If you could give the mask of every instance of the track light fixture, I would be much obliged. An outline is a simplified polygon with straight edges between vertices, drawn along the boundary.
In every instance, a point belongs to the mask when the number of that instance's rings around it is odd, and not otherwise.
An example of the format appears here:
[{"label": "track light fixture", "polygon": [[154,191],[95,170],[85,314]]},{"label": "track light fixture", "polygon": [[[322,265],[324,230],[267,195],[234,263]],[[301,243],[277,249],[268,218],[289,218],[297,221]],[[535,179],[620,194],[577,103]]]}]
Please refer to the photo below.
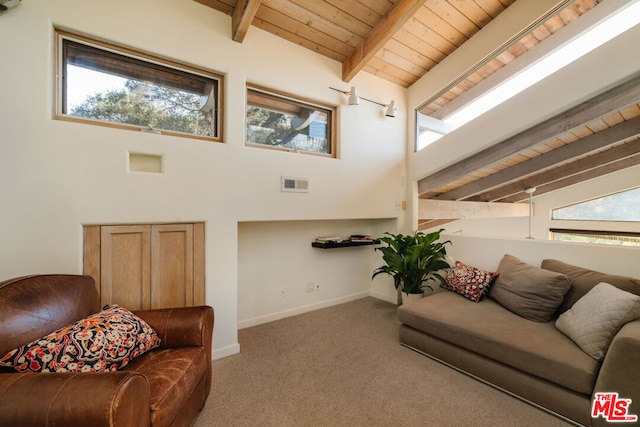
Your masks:
[{"label": "track light fixture", "polygon": [[0,13],[3,13],[7,11],[7,10],[20,4],[21,0],[0,0]]},{"label": "track light fixture", "polygon": [[359,105],[360,101],[359,97],[357,93],[357,89],[354,85],[348,93],[349,98],[348,99],[348,104],[351,105]]},{"label": "track light fixture", "polygon": [[330,87],[330,89],[340,92],[348,96],[348,105],[359,105],[361,99],[381,106],[385,108],[385,116],[390,117],[395,117],[397,109],[396,106],[396,102],[392,99],[388,104],[384,104],[358,95],[356,86],[352,86],[350,90],[346,91]]}]

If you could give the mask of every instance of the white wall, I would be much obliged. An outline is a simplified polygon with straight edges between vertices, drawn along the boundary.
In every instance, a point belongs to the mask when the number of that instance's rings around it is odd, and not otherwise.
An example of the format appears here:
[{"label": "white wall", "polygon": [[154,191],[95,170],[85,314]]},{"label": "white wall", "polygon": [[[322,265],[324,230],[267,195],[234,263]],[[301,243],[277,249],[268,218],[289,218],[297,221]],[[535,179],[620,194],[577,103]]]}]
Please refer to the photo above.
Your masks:
[{"label": "white wall", "polygon": [[[330,236],[347,237],[352,234],[368,234],[378,237],[382,232],[395,228],[396,219],[380,220],[289,221],[281,222],[244,222],[239,224],[239,264],[238,283],[239,303],[238,312],[240,328],[247,327],[339,303],[368,296],[372,287],[371,275],[376,266],[371,263],[383,264],[372,246],[327,249],[313,248],[310,243],[318,236]],[[382,287],[379,291],[383,298],[388,294],[394,294],[392,282],[376,281]],[[318,287],[312,292],[307,292],[306,286],[310,282]]]},{"label": "white wall", "polygon": [[511,239],[477,236],[442,235],[453,242],[446,252],[456,260],[483,269],[494,271],[498,268],[500,261],[505,254],[510,254],[531,265],[539,267],[543,259],[556,259],[574,265],[605,273],[640,278],[640,264],[638,264],[638,249],[629,247],[610,246],[554,242],[542,240]]},{"label": "white wall", "polygon": [[[251,27],[243,45],[230,41],[230,17],[192,1],[152,0],[93,2],[78,0],[24,1],[0,18],[0,40],[4,40],[0,60],[0,198],[4,207],[0,214],[0,280],[24,274],[52,272],[82,273],[82,224],[202,221],[206,222],[206,300],[216,311],[214,342],[215,358],[239,351],[237,340],[239,283],[242,278],[241,298],[251,293],[250,280],[244,273],[252,268],[252,245],[273,232],[245,222],[294,221],[276,250],[262,251],[261,263],[275,262],[282,253],[298,250],[294,243],[308,243],[319,231],[314,220],[374,220],[368,226],[375,230],[379,218],[390,219],[394,226],[402,213],[394,209],[394,201],[407,198],[405,162],[406,111],[401,106],[395,119],[384,118],[380,107],[368,103],[348,108],[345,97],[329,88],[357,85],[362,95],[381,100],[394,99],[405,106],[405,90],[363,72],[348,84],[341,81],[341,64]],[[52,120],[53,66],[53,31],[55,25],[224,73],[224,143],[215,143]],[[340,147],[338,160],[244,147],[245,81],[340,106],[338,111]],[[317,262],[330,269],[335,261],[335,278],[344,273],[343,259],[308,250],[298,263],[287,266],[291,275],[306,280],[306,269]],[[163,155],[164,174],[133,174],[126,171],[127,151]],[[281,194],[280,175],[309,176],[312,190],[307,194]],[[366,287],[362,283],[353,288],[325,290],[315,295],[317,304],[350,295]],[[244,318],[250,319],[282,311],[278,301],[243,313]],[[330,273],[321,282],[332,282]]]}]

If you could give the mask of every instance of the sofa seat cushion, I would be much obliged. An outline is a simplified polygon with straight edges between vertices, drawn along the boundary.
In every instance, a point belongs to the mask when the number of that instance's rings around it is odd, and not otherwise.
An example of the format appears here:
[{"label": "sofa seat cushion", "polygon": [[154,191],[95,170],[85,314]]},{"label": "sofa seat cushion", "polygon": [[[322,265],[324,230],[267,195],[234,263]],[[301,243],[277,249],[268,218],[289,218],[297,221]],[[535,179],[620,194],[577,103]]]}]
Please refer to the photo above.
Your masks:
[{"label": "sofa seat cushion", "polygon": [[191,395],[207,371],[207,359],[205,349],[201,347],[185,347],[179,348],[158,349],[150,352],[130,363],[124,370],[137,372],[145,376],[149,382],[150,394],[151,423],[154,427],[170,425],[175,415],[179,413],[180,409]]},{"label": "sofa seat cushion", "polygon": [[584,352],[567,337],[555,328],[553,321],[544,323],[527,320],[511,312],[490,299],[484,299],[477,303],[473,303],[454,293],[443,292],[401,306],[398,310],[398,319],[406,325],[440,339],[540,378],[544,379],[582,394],[591,394],[600,364]]}]

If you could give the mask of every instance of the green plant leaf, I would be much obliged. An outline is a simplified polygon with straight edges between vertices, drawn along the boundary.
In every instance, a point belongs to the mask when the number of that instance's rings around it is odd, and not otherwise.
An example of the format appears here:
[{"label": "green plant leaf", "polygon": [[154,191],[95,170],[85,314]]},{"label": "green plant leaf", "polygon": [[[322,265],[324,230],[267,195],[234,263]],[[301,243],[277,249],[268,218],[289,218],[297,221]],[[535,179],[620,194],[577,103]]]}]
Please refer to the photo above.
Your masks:
[{"label": "green plant leaf", "polygon": [[381,251],[385,265],[373,271],[372,279],[380,274],[387,274],[393,277],[395,287],[406,293],[420,293],[424,287],[433,288],[425,283],[432,280],[437,285],[445,280],[439,272],[451,267],[446,260],[446,245],[452,242],[448,240],[443,242],[439,241],[441,233],[444,229],[426,234],[418,231],[412,235],[394,234],[386,232],[384,236],[379,239],[388,246],[377,247],[376,251]]}]

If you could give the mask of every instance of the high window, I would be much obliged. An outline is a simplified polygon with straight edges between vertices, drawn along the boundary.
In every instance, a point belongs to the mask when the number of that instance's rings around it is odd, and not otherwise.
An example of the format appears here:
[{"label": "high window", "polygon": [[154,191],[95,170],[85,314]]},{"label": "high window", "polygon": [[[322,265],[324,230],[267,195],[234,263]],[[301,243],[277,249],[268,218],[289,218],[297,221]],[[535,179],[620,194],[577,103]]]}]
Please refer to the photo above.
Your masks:
[{"label": "high window", "polygon": [[272,148],[282,150],[331,156],[335,158],[334,117],[336,108],[310,101],[298,99],[294,97],[255,86],[247,87],[246,138],[247,145]]},{"label": "high window", "polygon": [[112,44],[56,30],[57,45],[56,118],[142,131],[200,138],[219,141],[221,137],[220,94],[222,77],[208,71]]},{"label": "high window", "polygon": [[633,189],[552,210],[552,223],[555,227],[550,229],[553,240],[571,241],[589,243],[614,244],[628,246],[640,246],[640,188]]}]

